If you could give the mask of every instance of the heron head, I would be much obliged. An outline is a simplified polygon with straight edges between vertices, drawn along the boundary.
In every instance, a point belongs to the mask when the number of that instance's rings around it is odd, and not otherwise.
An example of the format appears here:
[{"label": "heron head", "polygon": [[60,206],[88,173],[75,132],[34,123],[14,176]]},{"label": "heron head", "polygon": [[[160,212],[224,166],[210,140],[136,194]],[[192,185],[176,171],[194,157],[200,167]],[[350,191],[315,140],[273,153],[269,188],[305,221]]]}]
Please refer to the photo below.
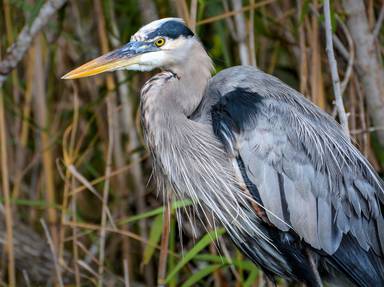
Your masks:
[{"label": "heron head", "polygon": [[125,69],[125,70],[148,71],[158,68],[168,70],[172,70],[173,67],[182,66],[190,56],[190,52],[193,47],[200,44],[194,34],[185,24],[180,18],[166,18],[154,21],[146,25],[133,35],[128,43],[122,47],[97,58],[73,70],[62,77],[64,79],[72,79],[90,76],[105,72]]}]

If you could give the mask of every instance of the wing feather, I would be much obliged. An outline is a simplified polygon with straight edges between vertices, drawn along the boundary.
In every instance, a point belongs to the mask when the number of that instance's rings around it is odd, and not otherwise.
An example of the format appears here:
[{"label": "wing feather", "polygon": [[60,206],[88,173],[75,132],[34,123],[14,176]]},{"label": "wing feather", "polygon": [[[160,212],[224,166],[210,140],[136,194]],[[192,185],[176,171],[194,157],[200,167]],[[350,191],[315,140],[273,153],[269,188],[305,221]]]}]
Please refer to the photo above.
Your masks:
[{"label": "wing feather", "polygon": [[373,249],[376,254],[384,255],[384,226],[381,211],[384,189],[382,182],[369,163],[344,135],[336,122],[297,92],[273,77],[253,68],[242,67],[228,69],[214,77],[208,86],[207,93],[217,98],[217,103],[211,107],[211,119],[214,132],[223,142],[229,152],[241,158],[244,163],[247,176],[258,189],[262,203],[271,213],[267,213],[269,221],[282,231],[286,231],[289,225],[306,242],[314,248],[323,250],[332,255],[340,245],[344,235],[351,234],[364,250]]}]

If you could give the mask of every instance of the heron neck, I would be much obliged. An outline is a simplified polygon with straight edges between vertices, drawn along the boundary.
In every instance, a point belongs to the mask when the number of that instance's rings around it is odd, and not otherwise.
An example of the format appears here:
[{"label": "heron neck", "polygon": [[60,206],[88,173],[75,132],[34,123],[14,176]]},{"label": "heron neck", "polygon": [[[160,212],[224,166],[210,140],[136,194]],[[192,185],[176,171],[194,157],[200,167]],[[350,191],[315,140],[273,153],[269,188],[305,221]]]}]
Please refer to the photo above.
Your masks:
[{"label": "heron neck", "polygon": [[202,99],[204,91],[207,85],[208,80],[210,79],[213,68],[212,61],[201,44],[196,41],[187,54],[195,56],[184,57],[186,60],[182,65],[178,64],[179,65],[170,66],[167,70],[173,73],[176,79],[170,87],[172,89],[168,95],[176,105],[180,106],[184,114],[188,117],[193,113],[200,103]]},{"label": "heron neck", "polygon": [[204,91],[211,76],[212,62],[199,42],[194,49],[198,49],[192,53],[196,57],[186,60],[184,65],[171,66],[148,80],[142,89],[141,96],[141,103],[143,126],[150,145],[164,144],[173,140],[172,132],[180,133],[189,132],[184,128],[190,124],[188,118],[196,109],[202,100]]}]

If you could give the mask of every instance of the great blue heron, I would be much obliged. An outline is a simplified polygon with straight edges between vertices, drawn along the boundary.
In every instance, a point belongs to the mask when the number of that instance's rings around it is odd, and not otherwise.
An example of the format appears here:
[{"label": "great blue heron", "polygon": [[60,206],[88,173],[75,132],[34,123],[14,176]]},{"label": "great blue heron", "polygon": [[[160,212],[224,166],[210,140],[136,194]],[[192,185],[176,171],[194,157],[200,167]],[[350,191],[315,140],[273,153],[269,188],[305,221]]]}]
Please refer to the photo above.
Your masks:
[{"label": "great blue heron", "polygon": [[189,197],[195,205],[200,205],[225,227],[235,244],[272,279],[277,276],[315,286],[321,286],[323,280],[337,280],[349,286],[384,286],[384,223],[383,219],[384,185],[370,164],[343,133],[336,121],[297,92],[273,76],[249,66],[239,66],[225,69],[211,79],[212,62],[199,40],[180,18],[168,18],[155,21],[141,28],[123,47],[98,58],[66,74],[63,79],[73,79],[120,69],[144,71],[160,69],[159,73],[147,81],[141,91],[141,112],[146,141],[152,153],[156,170],[164,184],[168,184],[177,194]]}]

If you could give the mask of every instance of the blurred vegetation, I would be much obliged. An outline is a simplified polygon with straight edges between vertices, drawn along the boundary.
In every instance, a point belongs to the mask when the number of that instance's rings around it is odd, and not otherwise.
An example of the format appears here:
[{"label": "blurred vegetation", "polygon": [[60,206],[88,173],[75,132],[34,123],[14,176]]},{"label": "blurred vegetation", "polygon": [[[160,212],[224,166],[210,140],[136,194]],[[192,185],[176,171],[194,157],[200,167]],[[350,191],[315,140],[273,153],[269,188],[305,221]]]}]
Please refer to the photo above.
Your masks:
[{"label": "blurred vegetation", "polygon": [[[68,71],[93,58],[126,42],[144,24],[159,17],[182,17],[189,23],[204,44],[218,71],[244,62],[239,51],[244,44],[248,52],[248,62],[267,72],[275,75],[302,93],[328,112],[335,116],[332,86],[325,49],[321,0],[232,1],[226,0],[69,0],[49,21],[47,26],[34,40],[26,55],[1,88],[0,97],[4,107],[4,115],[0,119],[5,137],[0,142],[4,152],[0,168],[2,172],[1,201],[4,202],[4,191],[9,188],[12,216],[15,227],[14,231],[17,286],[37,286],[60,284],[60,279],[71,286],[153,286],[159,283],[171,286],[263,286],[265,280],[261,272],[228,242],[222,229],[204,230],[198,219],[190,221],[187,217],[198,218],[189,208],[189,200],[170,203],[155,191],[155,184],[151,179],[151,160],[143,143],[138,111],[140,86],[154,73],[143,74],[122,72],[74,81],[63,81],[59,78]],[[352,139],[380,173],[384,162],[384,152],[374,132],[384,128],[372,125],[360,77],[352,70],[344,95],[344,103],[348,113]],[[45,0],[1,0],[0,21],[0,61],[25,24],[30,25],[36,18]],[[52,248],[58,261],[46,266],[49,276],[44,277],[30,271],[28,266],[40,265],[41,255],[32,253],[23,261],[18,253],[20,244],[27,244],[33,252],[35,241],[45,242],[50,238],[53,247],[41,247],[52,255]],[[350,52],[348,30],[345,26],[346,16],[340,1],[332,1],[333,30],[346,49]],[[0,261],[0,286],[11,286],[12,269],[7,260],[7,250],[4,246]],[[381,11],[382,1],[368,0],[364,2],[370,26],[373,29]],[[345,78],[348,61],[336,51],[340,77]],[[236,15],[246,24],[246,31],[237,30]],[[244,11],[233,13],[235,2],[241,2]],[[379,34],[377,40],[381,60],[383,36]],[[4,225],[0,224],[0,237],[6,233]],[[48,226],[49,232],[44,232],[41,220]],[[183,217],[182,226],[177,224],[177,216]],[[21,238],[29,238],[31,242],[21,243]],[[0,221],[5,216],[0,212]]]}]

